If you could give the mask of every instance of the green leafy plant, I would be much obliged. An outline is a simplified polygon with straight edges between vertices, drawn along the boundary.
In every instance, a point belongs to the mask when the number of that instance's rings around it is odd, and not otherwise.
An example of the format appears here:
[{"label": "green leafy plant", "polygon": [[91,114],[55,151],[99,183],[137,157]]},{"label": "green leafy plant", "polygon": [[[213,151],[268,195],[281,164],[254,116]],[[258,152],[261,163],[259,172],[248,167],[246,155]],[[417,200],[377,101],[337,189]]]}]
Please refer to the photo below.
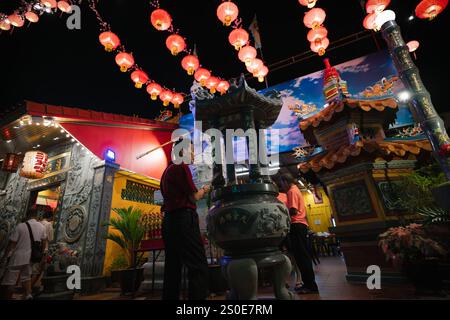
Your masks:
[{"label": "green leafy plant", "polygon": [[436,206],[431,206],[433,207],[424,207],[417,209],[418,213],[424,217],[424,224],[438,224],[449,223],[450,221],[450,213],[447,211],[441,208]]},{"label": "green leafy plant", "polygon": [[411,224],[405,227],[394,227],[379,235],[379,245],[384,253],[387,260],[391,260],[396,266],[403,266],[408,263],[414,263],[426,259],[443,257],[447,255],[447,251],[442,244],[430,238],[421,224]]},{"label": "green leafy plant", "polygon": [[136,251],[139,247],[145,233],[145,227],[141,222],[141,218],[143,214],[142,210],[134,208],[131,206],[127,208],[115,208],[111,209],[120,216],[116,218],[111,218],[110,222],[106,224],[121,233],[109,233],[106,238],[118,244],[124,251],[128,260],[128,264],[131,268],[135,268],[138,264],[138,260],[136,256]]},{"label": "green leafy plant", "polygon": [[121,254],[114,259],[109,268],[110,271],[121,270],[129,268],[129,262],[127,257],[123,254]]}]

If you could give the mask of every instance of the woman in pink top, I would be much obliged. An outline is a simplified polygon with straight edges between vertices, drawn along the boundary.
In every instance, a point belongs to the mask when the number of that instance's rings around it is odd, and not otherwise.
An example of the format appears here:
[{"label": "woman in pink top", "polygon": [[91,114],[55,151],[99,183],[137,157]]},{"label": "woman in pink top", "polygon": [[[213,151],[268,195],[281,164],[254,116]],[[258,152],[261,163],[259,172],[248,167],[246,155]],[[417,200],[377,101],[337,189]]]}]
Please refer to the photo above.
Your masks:
[{"label": "woman in pink top", "polygon": [[287,190],[287,206],[291,219],[291,223],[289,235],[289,242],[292,247],[292,252],[295,258],[295,260],[300,270],[303,282],[303,286],[296,288],[296,292],[301,294],[312,293],[318,293],[318,287],[315,281],[315,277],[311,258],[307,249],[307,243],[308,223],[306,217],[306,209],[303,197],[300,190],[296,185],[294,180],[291,175],[286,174],[281,177],[282,186]]}]

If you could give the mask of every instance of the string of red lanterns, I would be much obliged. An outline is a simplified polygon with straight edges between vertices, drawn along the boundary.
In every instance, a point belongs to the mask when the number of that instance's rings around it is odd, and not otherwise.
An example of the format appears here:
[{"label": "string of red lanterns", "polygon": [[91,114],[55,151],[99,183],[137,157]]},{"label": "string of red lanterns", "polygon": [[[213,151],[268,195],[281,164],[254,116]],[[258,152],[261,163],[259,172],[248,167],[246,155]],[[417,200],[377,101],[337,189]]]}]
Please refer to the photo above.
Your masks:
[{"label": "string of red lanterns", "polygon": [[166,39],[165,45],[174,57],[182,53],[186,54],[182,59],[181,64],[182,68],[186,71],[189,76],[194,76],[194,79],[202,85],[208,88],[212,94],[218,91],[222,94],[226,93],[230,86],[228,81],[213,76],[209,70],[201,66],[201,64],[197,55],[188,50],[185,38],[179,35],[178,31],[174,31],[173,20],[170,14],[165,10],[160,8],[159,1],[154,1],[150,3],[154,9],[151,14],[150,19],[151,24],[156,30],[169,32],[170,34]]},{"label": "string of red lanterns", "polygon": [[325,22],[326,14],[323,9],[314,7],[317,1],[302,0],[298,0],[300,4],[312,9],[306,12],[303,21],[304,25],[311,30],[307,33],[307,38],[310,43],[310,50],[316,53],[320,56],[324,55],[330,43],[328,37],[328,31],[323,25],[324,20]]},{"label": "string of red lanterns", "polygon": [[39,22],[40,16],[46,13],[53,13],[58,10],[65,13],[69,13],[72,11],[71,4],[77,4],[83,0],[71,0],[66,1],[46,0],[40,0],[28,3],[22,0],[23,5],[16,9],[13,14],[8,15],[0,12],[0,31],[5,31],[14,30],[10,28],[20,28],[24,26],[27,20],[29,24]]},{"label": "string of red lanterns", "polygon": [[371,30],[378,31],[379,27],[381,27],[382,26],[377,26],[376,21],[377,16],[387,8],[390,3],[390,0],[368,0],[365,8],[367,13],[368,13],[364,20],[363,21],[363,25],[365,29]]},{"label": "string of red lanterns", "polygon": [[162,101],[164,106],[168,106],[171,102],[177,109],[184,101],[184,96],[180,93],[173,92],[157,83],[149,77],[147,73],[138,66],[133,56],[125,47],[121,42],[119,37],[111,31],[111,27],[101,16],[97,9],[95,1],[91,1],[89,6],[96,16],[99,23],[100,29],[99,41],[104,47],[105,51],[116,53],[115,61],[122,72],[131,72],[130,77],[134,83],[136,88],[140,89],[145,85],[151,100],[157,100],[158,98]]},{"label": "string of red lanterns", "polygon": [[218,7],[216,12],[218,19],[222,22],[224,26],[233,28],[228,37],[229,42],[238,52],[238,59],[243,62],[247,68],[248,72],[252,73],[260,82],[263,82],[269,71],[269,69],[264,64],[262,60],[257,58],[257,49],[250,45],[249,36],[248,32],[240,26],[242,22],[239,18],[239,9],[236,4],[229,0],[221,0],[223,1]]}]

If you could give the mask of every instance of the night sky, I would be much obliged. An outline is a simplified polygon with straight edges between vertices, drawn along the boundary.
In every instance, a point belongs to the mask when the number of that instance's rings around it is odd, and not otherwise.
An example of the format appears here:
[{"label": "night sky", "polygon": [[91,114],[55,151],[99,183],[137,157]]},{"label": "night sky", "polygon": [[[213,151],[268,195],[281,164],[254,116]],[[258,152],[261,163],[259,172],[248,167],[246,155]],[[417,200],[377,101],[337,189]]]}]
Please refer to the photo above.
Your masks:
[{"label": "night sky", "polygon": [[[98,40],[99,30],[95,16],[84,1],[82,8],[82,30],[67,30],[65,16],[60,17],[60,13],[42,16],[40,21],[36,24],[0,34],[0,107],[4,110],[24,99],[40,102],[150,118],[156,117],[162,108],[162,102],[151,102],[144,88],[140,90],[135,88],[128,74],[121,73],[114,61],[114,55],[104,51]],[[165,46],[166,32],[157,32],[150,23],[149,18],[152,9],[148,0],[99,0],[98,8],[104,19],[110,23],[113,31],[118,35],[128,50],[132,52],[136,61],[155,81],[177,91],[188,93],[192,80],[180,66],[181,56],[173,57]],[[246,71],[244,64],[238,60],[237,53],[228,42],[228,34],[232,29],[224,27],[216,17],[216,9],[221,0],[176,1],[160,0],[161,7],[171,13],[175,26],[186,39],[188,46],[192,48],[195,42],[201,63],[216,75],[225,78],[235,77]],[[449,21],[449,7],[433,21],[416,19],[407,21],[419,1],[393,0],[389,8],[397,12],[397,23],[401,26],[405,40],[419,40],[421,45],[417,52],[417,64],[424,82],[431,94],[435,107],[441,112],[448,110],[449,67],[447,45],[443,43],[448,39]],[[268,1],[254,0],[236,0],[245,29],[251,23],[253,16],[257,14],[262,40],[264,59],[267,65],[309,50],[309,43],[306,39],[307,30],[302,21],[306,7],[300,6],[297,0]],[[328,29],[330,42],[363,30],[362,21],[365,15],[358,0],[319,0],[317,6],[322,8],[328,13],[324,25]],[[269,85],[274,85],[319,70],[323,69],[323,57],[315,57],[269,74]],[[326,53],[333,65],[377,51],[376,45],[372,37]],[[0,1],[0,12],[10,14],[20,1]],[[259,89],[264,87],[252,79],[249,84]],[[376,35],[381,47],[385,47],[380,35]]]}]

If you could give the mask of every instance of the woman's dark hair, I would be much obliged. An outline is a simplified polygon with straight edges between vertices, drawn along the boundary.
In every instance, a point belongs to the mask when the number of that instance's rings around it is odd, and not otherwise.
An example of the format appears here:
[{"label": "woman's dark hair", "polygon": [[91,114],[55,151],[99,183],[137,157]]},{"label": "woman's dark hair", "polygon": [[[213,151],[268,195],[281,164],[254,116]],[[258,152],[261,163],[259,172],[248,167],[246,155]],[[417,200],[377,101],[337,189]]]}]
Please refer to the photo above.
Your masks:
[{"label": "woman's dark hair", "polygon": [[292,176],[291,174],[284,174],[281,176],[281,180],[289,184],[295,184],[295,180]]}]

